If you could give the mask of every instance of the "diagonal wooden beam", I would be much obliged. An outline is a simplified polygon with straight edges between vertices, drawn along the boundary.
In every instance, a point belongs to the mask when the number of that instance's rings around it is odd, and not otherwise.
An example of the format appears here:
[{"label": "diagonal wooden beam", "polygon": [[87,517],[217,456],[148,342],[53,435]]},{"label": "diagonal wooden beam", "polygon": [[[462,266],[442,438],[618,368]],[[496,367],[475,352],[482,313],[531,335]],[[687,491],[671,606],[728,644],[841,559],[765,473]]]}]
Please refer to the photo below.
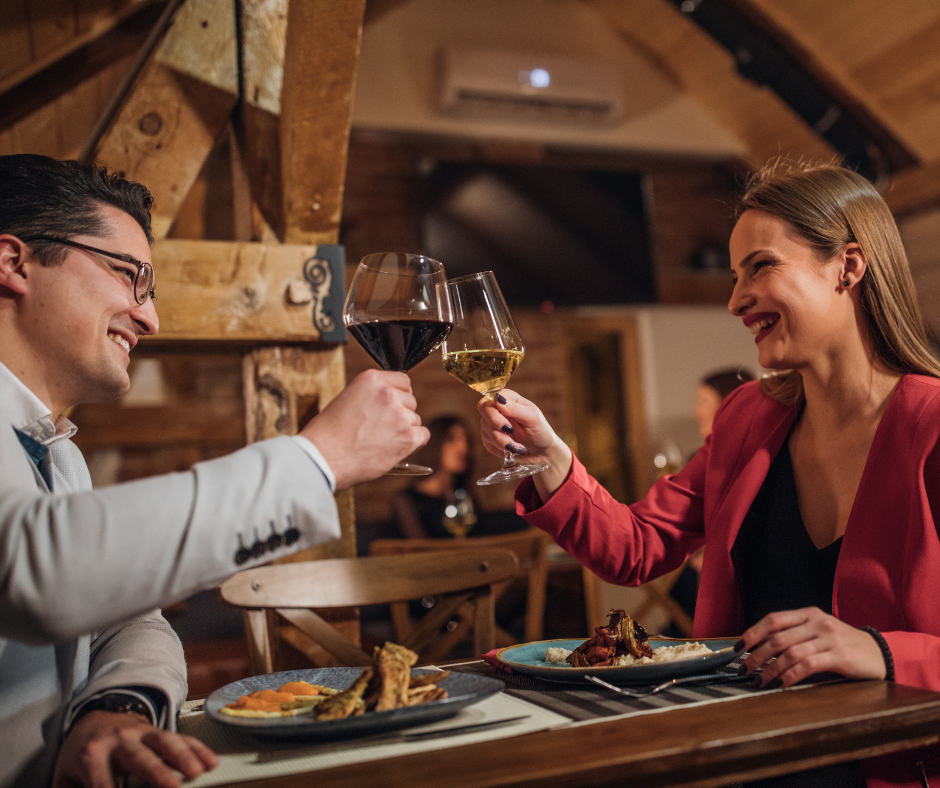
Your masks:
[{"label": "diagonal wooden beam", "polygon": [[229,117],[238,99],[238,71],[234,3],[227,0],[187,0],[177,13],[172,27],[144,69],[123,106],[97,145],[93,158],[96,162],[146,184],[154,196],[153,227],[155,238],[165,238],[187,193],[197,177],[216,140],[226,129]]},{"label": "diagonal wooden beam", "polygon": [[940,161],[901,171],[889,183],[884,191],[884,197],[895,216],[902,216],[935,208],[940,204]]},{"label": "diagonal wooden beam", "polygon": [[645,52],[673,76],[683,89],[747,146],[746,164],[751,167],[762,165],[772,158],[783,155],[824,160],[836,159],[836,151],[823,140],[771,90],[757,86],[739,74],[732,56],[668,0],[581,0],[601,15],[617,33]]},{"label": "diagonal wooden beam", "polygon": [[4,62],[0,64],[0,96],[6,93],[86,47],[98,47],[101,41],[125,23],[136,17],[151,15],[153,5],[164,5],[167,0],[141,0],[137,2],[125,2],[116,7],[95,7],[76,12],[72,33],[49,49],[31,53],[28,14],[24,3],[3,3],[3,23],[0,27],[0,46],[5,53]]}]

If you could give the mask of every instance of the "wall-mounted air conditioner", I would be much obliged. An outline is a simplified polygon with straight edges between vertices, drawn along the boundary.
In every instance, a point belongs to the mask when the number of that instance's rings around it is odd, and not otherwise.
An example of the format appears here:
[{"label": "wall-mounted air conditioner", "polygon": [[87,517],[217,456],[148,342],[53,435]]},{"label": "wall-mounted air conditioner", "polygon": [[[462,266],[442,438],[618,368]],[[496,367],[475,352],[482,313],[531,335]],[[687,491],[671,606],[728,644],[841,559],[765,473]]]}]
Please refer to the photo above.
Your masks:
[{"label": "wall-mounted air conditioner", "polygon": [[514,51],[452,47],[441,52],[439,107],[444,112],[461,116],[500,117],[515,121],[525,120],[542,121],[549,119],[563,121],[615,122],[622,116],[623,106],[620,74],[615,67],[600,61],[563,56]]}]

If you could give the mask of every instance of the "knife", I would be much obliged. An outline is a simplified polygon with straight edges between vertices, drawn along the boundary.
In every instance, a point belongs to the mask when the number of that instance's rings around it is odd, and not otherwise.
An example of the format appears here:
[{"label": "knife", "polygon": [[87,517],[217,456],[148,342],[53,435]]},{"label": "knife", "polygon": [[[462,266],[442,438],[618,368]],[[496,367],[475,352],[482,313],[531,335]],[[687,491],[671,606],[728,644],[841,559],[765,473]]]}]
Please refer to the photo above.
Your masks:
[{"label": "knife", "polygon": [[499,727],[529,718],[530,714],[475,724],[470,724],[435,730],[418,732],[401,732],[395,735],[394,739],[400,741],[420,741],[438,738]]}]

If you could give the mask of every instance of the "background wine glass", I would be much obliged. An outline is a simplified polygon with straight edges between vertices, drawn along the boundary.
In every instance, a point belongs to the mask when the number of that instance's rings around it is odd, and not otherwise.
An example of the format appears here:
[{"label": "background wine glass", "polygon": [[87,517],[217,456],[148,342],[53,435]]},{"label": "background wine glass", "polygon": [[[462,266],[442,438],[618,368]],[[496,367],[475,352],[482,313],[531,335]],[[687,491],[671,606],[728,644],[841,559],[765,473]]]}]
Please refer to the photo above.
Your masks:
[{"label": "background wine glass", "polygon": [[[452,327],[450,302],[445,288],[446,277],[442,263],[424,256],[404,253],[378,253],[365,256],[356,270],[344,307],[344,321],[348,330],[381,369],[407,372],[436,349]],[[400,462],[388,472],[394,475],[429,475],[433,469],[421,465]]]},{"label": "background wine glass", "polygon": [[455,538],[465,538],[478,520],[472,500],[465,489],[458,488],[446,502],[442,522],[446,530]]},{"label": "background wine glass", "polygon": [[[450,280],[447,284],[453,315],[453,330],[446,336],[443,346],[444,367],[448,374],[485,396],[494,397],[507,383],[524,356],[524,345],[493,274],[489,271]],[[513,453],[507,450],[502,468],[477,482],[480,486],[518,480],[546,469],[546,465],[524,465],[517,462]]]}]

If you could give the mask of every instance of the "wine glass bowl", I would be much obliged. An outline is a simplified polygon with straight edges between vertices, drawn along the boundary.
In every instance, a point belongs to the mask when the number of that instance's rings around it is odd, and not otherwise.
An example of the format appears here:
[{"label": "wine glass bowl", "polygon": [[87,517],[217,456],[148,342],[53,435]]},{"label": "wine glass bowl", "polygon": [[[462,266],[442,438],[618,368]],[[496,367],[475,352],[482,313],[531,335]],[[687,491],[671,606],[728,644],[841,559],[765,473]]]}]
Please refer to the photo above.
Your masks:
[{"label": "wine glass bowl", "polygon": [[[452,308],[453,328],[443,341],[443,360],[445,372],[486,397],[492,397],[505,386],[524,358],[525,350],[521,337],[513,321],[493,273],[488,271],[449,280],[446,285]],[[524,465],[517,462],[513,453],[507,450],[502,469],[476,482],[485,485],[517,480],[544,470],[546,465]]]},{"label": "wine glass bowl", "polygon": [[[442,263],[422,255],[401,253],[378,253],[365,256],[357,268],[344,305],[344,321],[346,328],[378,366],[385,370],[407,372],[439,346],[453,326],[444,270]],[[397,475],[429,475],[433,470],[421,465],[399,463],[389,473]]]}]

